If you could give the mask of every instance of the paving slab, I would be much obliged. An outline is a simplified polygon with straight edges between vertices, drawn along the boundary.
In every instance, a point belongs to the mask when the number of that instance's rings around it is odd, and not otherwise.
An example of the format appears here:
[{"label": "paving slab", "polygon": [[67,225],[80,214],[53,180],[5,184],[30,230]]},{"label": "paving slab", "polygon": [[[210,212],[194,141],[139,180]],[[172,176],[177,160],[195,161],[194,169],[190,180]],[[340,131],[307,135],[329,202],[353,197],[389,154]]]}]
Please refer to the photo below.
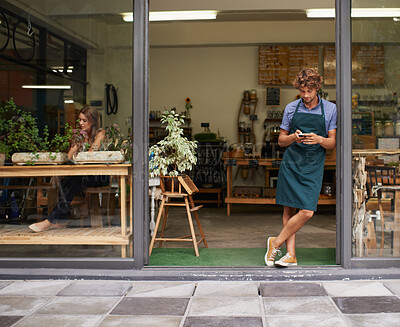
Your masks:
[{"label": "paving slab", "polygon": [[290,315],[270,316],[266,316],[266,320],[268,327],[282,327],[284,321],[284,327],[307,327],[311,326],[316,327],[348,327],[348,325],[344,319],[339,315],[320,315],[322,314],[314,315],[302,315]]},{"label": "paving slab", "polygon": [[131,326],[138,327],[179,327],[183,317],[151,316],[107,316],[99,326],[100,327],[133,327]]},{"label": "paving slab", "polygon": [[183,298],[173,298],[175,299],[167,298],[124,298],[113,310],[111,313],[113,315],[155,315],[165,316],[163,315],[172,316],[183,316],[189,303],[189,299]]},{"label": "paving slab", "polygon": [[263,298],[266,315],[287,315],[310,314],[338,314],[339,312],[328,296],[319,296],[315,297],[311,296],[309,297],[267,297]]},{"label": "paving slab", "polygon": [[196,284],[193,282],[161,282],[157,281],[155,282],[149,281],[144,282],[135,282],[132,287],[132,288],[126,295],[126,297],[157,297],[166,298],[170,297],[177,298],[189,298],[193,294]]},{"label": "paving slab", "polygon": [[100,315],[108,313],[117,303],[121,299],[118,297],[55,297],[38,311],[35,313],[40,314],[68,314],[72,315],[77,314],[96,315]]},{"label": "paving slab", "polygon": [[183,327],[216,327],[214,326],[223,327],[262,327],[262,321],[261,317],[188,317],[185,321]]},{"label": "paving slab", "polygon": [[400,297],[400,281],[385,281],[383,284],[393,293]]},{"label": "paving slab", "polygon": [[226,297],[217,299],[213,298],[208,298],[194,297],[189,310],[188,316],[261,316],[261,310],[260,305],[259,298],[254,298],[250,297],[246,298],[228,298]]},{"label": "paving slab", "polygon": [[258,297],[258,285],[254,282],[244,282],[218,281],[206,281],[204,282],[198,282],[194,295],[196,297],[218,298],[225,297],[234,298],[241,297]]},{"label": "paving slab", "polygon": [[23,316],[0,316],[0,327],[9,327],[15,324],[15,323],[23,318]]},{"label": "paving slab", "polygon": [[121,296],[127,293],[130,289],[134,283],[129,282],[107,281],[76,281],[61,291],[58,295],[61,296]]},{"label": "paving slab", "polygon": [[324,282],[323,286],[328,294],[333,297],[349,297],[372,296],[393,296],[393,293],[386,288],[382,282],[378,281],[344,281],[340,282]]},{"label": "paving slab", "polygon": [[316,296],[325,296],[327,295],[320,283],[303,283],[299,282],[287,283],[281,283],[260,283],[260,292],[261,296],[266,297],[279,297]]},{"label": "paving slab", "polygon": [[68,281],[16,281],[1,289],[0,290],[0,296],[9,296],[13,295],[30,296],[54,296],[71,283]]},{"label": "paving slab", "polygon": [[0,290],[5,287],[11,283],[13,282],[9,281],[0,281]]},{"label": "paving slab", "polygon": [[357,315],[345,315],[345,318],[350,322],[351,326],[356,327],[376,326],[383,327],[389,327],[400,326],[400,314],[396,313],[381,313],[379,314]]},{"label": "paving slab", "polygon": [[33,315],[28,317],[27,317],[19,322],[13,327],[43,327],[47,326],[68,327],[93,327],[97,326],[103,317],[101,316],[96,316],[74,315]]},{"label": "paving slab", "polygon": [[377,313],[395,313],[400,312],[400,299],[394,296],[380,296],[376,297],[334,297],[332,298],[338,307],[344,314]]},{"label": "paving slab", "polygon": [[3,295],[0,299],[0,315],[24,316],[29,314],[35,311],[45,304],[45,303],[49,301],[49,298],[43,297],[20,297],[12,296],[8,297]]}]

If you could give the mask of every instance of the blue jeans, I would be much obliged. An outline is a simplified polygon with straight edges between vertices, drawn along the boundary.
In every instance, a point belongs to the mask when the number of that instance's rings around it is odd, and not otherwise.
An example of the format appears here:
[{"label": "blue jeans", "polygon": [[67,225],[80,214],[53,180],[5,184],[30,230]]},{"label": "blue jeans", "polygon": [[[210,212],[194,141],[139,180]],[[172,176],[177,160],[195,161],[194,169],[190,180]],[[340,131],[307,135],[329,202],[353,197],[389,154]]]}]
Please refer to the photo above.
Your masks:
[{"label": "blue jeans", "polygon": [[69,176],[63,179],[62,180],[59,187],[59,200],[53,210],[49,215],[47,219],[52,223],[65,223],[68,218],[68,215],[70,211],[70,205],[75,196],[85,190],[89,187],[100,187],[104,186],[109,185],[110,181],[110,176],[85,176]]}]

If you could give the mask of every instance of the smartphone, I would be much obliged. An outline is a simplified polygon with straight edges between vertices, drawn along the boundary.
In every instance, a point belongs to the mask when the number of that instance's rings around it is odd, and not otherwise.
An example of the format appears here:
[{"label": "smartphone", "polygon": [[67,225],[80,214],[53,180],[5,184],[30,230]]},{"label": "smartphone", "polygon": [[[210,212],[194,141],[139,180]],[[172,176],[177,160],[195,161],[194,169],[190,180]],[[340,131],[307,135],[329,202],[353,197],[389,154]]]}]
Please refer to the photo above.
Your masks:
[{"label": "smartphone", "polygon": [[302,138],[306,137],[306,135],[302,133],[298,134],[298,136]]}]

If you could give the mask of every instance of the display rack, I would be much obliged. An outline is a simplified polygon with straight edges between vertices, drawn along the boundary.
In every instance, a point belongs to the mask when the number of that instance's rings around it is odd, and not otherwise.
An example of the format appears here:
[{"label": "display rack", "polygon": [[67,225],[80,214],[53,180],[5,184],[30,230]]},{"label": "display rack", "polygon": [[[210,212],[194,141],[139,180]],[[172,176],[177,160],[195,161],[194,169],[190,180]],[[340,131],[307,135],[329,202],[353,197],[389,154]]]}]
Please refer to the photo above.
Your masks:
[{"label": "display rack", "polygon": [[[257,119],[256,111],[257,107],[258,99],[246,100],[243,99],[241,102],[238,114],[237,126],[238,130],[238,143],[251,143],[256,144],[256,138],[254,132],[254,123]],[[244,126],[241,126],[241,122],[244,123]]]}]

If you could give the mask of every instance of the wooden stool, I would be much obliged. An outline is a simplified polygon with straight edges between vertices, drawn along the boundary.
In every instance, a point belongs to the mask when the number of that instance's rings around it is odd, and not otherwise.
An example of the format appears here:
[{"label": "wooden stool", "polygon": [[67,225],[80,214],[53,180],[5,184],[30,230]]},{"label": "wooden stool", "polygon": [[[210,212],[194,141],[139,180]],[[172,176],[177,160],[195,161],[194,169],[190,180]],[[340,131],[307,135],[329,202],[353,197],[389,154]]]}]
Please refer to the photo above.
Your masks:
[{"label": "wooden stool", "polygon": [[[195,253],[198,258],[199,255],[198,244],[204,241],[204,245],[207,249],[207,244],[200,222],[197,212],[203,205],[195,207],[192,195],[193,194],[199,191],[189,176],[180,176],[176,177],[162,176],[160,179],[160,184],[162,191],[162,200],[156,221],[155,228],[150,244],[149,255],[151,255],[155,242],[157,241],[161,242],[165,241],[186,241],[193,242]],[[190,230],[190,235],[182,236],[174,238],[165,238],[164,235],[169,206],[185,207],[186,209]],[[193,213],[196,219],[200,234],[196,234],[194,229],[192,217],[191,213]],[[162,228],[160,237],[156,237],[162,214],[164,216]],[[170,203],[169,199],[179,199],[184,200],[179,202],[174,201]],[[202,237],[197,241],[196,236],[200,235]]]}]

